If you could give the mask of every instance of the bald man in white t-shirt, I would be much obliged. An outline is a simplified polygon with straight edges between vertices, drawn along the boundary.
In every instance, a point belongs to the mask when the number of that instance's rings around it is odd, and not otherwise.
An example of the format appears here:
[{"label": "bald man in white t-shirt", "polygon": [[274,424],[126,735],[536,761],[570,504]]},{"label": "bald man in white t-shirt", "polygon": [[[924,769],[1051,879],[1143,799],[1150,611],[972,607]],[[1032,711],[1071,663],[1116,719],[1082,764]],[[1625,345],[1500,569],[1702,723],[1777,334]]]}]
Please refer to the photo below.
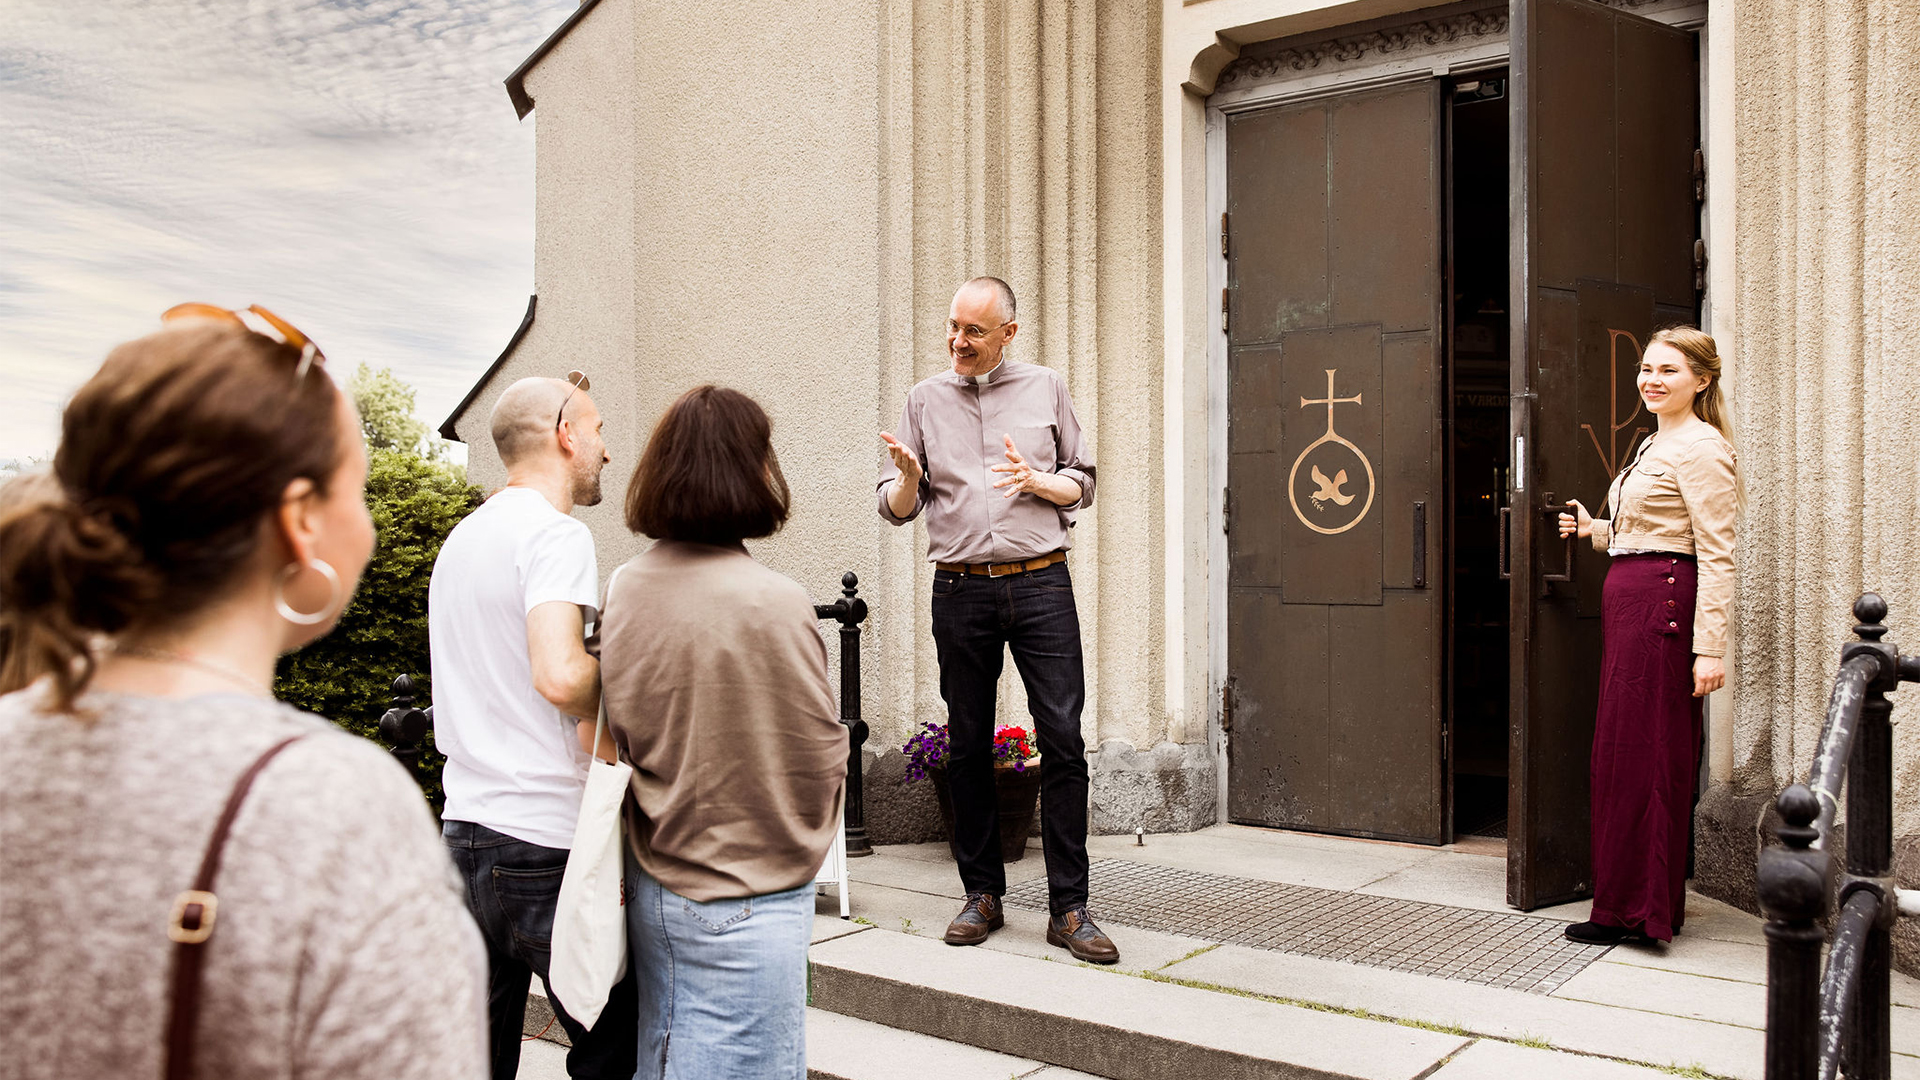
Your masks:
[{"label": "bald man in white t-shirt", "polygon": [[[513,1080],[517,1072],[527,995],[534,972],[547,979],[553,916],[584,787],[599,696],[599,663],[585,648],[586,629],[597,617],[597,567],[591,534],[570,512],[601,501],[600,474],[607,461],[600,417],[585,376],[575,371],[567,380],[528,378],[509,386],[492,411],[491,434],[508,472],[508,484],[451,531],[436,561],[428,595],[436,746],[446,755],[443,838],[467,883],[468,904],[488,944],[490,1047],[493,1080]],[[571,1037],[568,1072],[575,1078],[629,1078],[635,1073],[637,1006],[631,971],[614,989],[591,1032],[555,1003],[557,1018]]]}]

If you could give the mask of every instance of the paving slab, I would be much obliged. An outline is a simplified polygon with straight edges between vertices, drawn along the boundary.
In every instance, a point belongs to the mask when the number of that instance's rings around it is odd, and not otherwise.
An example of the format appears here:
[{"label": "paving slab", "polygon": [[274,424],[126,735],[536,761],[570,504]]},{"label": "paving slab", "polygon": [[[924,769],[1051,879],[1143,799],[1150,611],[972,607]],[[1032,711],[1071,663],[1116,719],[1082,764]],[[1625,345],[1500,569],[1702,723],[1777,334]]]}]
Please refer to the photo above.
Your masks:
[{"label": "paving slab", "polygon": [[1518,1043],[1543,1041],[1553,1048],[1659,1067],[1686,1068],[1697,1064],[1713,1075],[1759,1080],[1764,1072],[1763,1034],[1750,1028],[1569,1000],[1545,995],[1236,946],[1222,946],[1162,969],[1165,975],[1208,985],[1439,1026]]},{"label": "paving slab", "polygon": [[[898,932],[910,924],[914,935],[937,942],[957,909],[959,900],[870,884],[862,889],[857,917],[867,919],[878,929]],[[1102,920],[1099,924],[1111,934],[1121,952],[1120,969],[1152,971],[1212,944],[1204,940],[1122,926]],[[1005,909],[1006,927],[991,934],[986,942],[974,948],[1071,963],[1070,953],[1045,941],[1047,914],[1035,910],[1009,907]],[[1097,921],[1102,919],[1097,908],[1093,913]]]},{"label": "paving slab", "polygon": [[850,919],[838,918],[838,898],[830,894],[816,896],[816,910],[810,943],[817,943],[847,934],[859,932],[867,928],[864,924],[854,922]]},{"label": "paving slab", "polygon": [[876,932],[838,938],[812,948],[815,1006],[877,1023],[1122,1080],[1153,1080],[1175,1076],[1200,1076],[1228,1080],[1275,1077],[1414,1080],[1468,1044],[1460,1036],[1179,986],[1114,972],[977,949],[956,949],[910,935]]},{"label": "paving slab", "polygon": [[1697,975],[1705,975],[1762,985],[1766,983],[1767,959],[1765,945],[1745,942],[1717,940],[1683,933],[1669,944],[1619,945],[1607,953],[1602,962]]},{"label": "paving slab", "polygon": [[1762,984],[1631,965],[1600,962],[1590,966],[1552,993],[1555,997],[1639,1011],[1687,1017],[1764,1031],[1766,1016],[1766,986]]},{"label": "paving slab", "polygon": [[1920,980],[1896,971],[1890,973],[1890,999],[1894,1005],[1909,1008],[1920,1008]]},{"label": "paving slab", "polygon": [[1145,836],[1145,846],[1136,846],[1133,836],[1090,836],[1088,846],[1090,857],[1122,859],[1210,873],[1229,873],[1239,877],[1332,889],[1353,890],[1439,856],[1439,849],[1228,826],[1216,826],[1190,833]]},{"label": "paving slab", "polygon": [[568,1049],[564,1046],[541,1039],[532,1039],[522,1043],[520,1062],[516,1075],[516,1080],[569,1080],[566,1064]]},{"label": "paving slab", "polygon": [[1666,1070],[1506,1043],[1495,1040],[1481,1040],[1466,1049],[1434,1074],[1431,1080],[1514,1080],[1518,1078],[1551,1078],[1555,1080],[1671,1080],[1672,1074]]},{"label": "paving slab", "polygon": [[1087,1074],[816,1009],[807,1010],[807,1059],[809,1080],[1072,1080],[1099,1080]]},{"label": "paving slab", "polygon": [[1686,917],[1682,934],[1677,939],[1703,939],[1738,942],[1765,947],[1764,922],[1760,917],[1719,900],[1701,895],[1689,888],[1686,894]]}]

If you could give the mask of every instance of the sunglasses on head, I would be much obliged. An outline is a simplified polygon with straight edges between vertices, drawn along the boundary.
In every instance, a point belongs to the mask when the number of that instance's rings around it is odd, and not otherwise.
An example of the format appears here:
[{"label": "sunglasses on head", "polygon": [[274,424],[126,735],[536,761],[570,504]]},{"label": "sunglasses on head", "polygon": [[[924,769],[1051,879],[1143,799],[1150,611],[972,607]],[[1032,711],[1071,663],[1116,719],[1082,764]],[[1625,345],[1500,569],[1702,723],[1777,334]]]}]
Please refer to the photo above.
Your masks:
[{"label": "sunglasses on head", "polygon": [[564,411],[573,394],[581,390],[590,390],[591,383],[589,378],[585,373],[578,370],[569,371],[566,381],[570,383],[572,388],[563,400],[556,416],[554,430],[557,434],[564,419]]},{"label": "sunglasses on head", "polygon": [[229,323],[277,341],[300,351],[300,360],[295,375],[295,385],[299,384],[314,364],[325,365],[326,357],[306,334],[260,305],[250,305],[245,311],[258,317],[274,333],[269,333],[248,322],[240,312],[205,303],[190,302],[175,305],[160,316],[163,323],[201,319]]}]

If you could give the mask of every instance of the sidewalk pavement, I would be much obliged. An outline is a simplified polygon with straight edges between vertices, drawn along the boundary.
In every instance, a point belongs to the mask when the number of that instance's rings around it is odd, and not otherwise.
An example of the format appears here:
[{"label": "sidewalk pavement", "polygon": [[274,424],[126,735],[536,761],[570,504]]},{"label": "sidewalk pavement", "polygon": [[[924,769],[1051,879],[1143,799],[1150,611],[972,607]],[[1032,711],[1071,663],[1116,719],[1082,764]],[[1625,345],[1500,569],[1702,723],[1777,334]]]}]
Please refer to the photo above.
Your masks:
[{"label": "sidewalk pavement", "polygon": [[[1079,964],[1045,941],[1045,871],[1038,842],[1009,870],[1007,925],[980,948],[955,949],[938,940],[963,895],[945,844],[892,846],[851,862],[853,922],[842,922],[831,886],[820,897],[814,947],[808,1055],[813,1076],[851,1080],[1202,1076],[1350,1076],[1478,1080],[1497,1076],[1619,1080],[1677,1075],[1762,1080],[1765,956],[1761,919],[1690,893],[1684,932],[1671,945],[1595,947],[1568,944],[1558,931],[1588,914],[1585,902],[1523,914],[1506,907],[1504,843],[1483,838],[1438,848],[1220,825],[1196,833],[1092,838],[1092,913],[1123,951],[1116,968]],[[1894,974],[1893,1076],[1920,1079],[1920,983]]]}]

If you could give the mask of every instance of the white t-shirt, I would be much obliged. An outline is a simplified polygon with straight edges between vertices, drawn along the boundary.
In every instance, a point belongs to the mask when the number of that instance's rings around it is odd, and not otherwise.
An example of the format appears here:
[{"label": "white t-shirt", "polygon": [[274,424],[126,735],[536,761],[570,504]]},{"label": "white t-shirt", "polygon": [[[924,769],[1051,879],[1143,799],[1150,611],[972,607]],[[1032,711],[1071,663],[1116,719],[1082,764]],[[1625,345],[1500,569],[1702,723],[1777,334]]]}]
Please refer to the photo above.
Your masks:
[{"label": "white t-shirt", "polygon": [[570,849],[589,762],[578,741],[576,723],[539,694],[533,685],[525,619],[535,606],[556,600],[578,604],[589,624],[597,618],[597,567],[592,537],[585,523],[558,512],[540,493],[524,488],[506,488],[453,528],[437,557],[428,592],[435,744],[446,756],[444,819],[472,822],[530,843]]}]

